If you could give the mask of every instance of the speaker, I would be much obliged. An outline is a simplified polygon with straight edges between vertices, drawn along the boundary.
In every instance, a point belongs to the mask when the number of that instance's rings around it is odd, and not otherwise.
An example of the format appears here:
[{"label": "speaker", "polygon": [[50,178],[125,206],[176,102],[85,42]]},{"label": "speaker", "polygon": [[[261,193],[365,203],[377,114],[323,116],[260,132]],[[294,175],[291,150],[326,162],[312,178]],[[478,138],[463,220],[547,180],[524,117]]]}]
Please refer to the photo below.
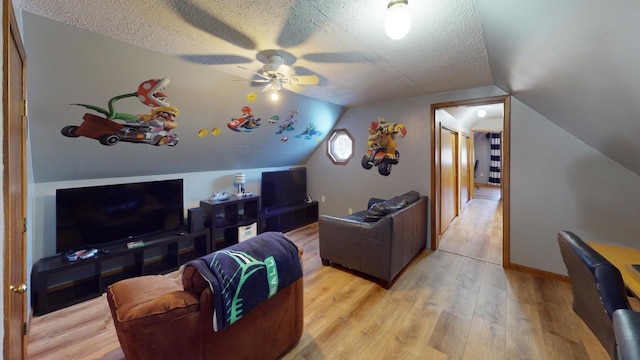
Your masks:
[{"label": "speaker", "polygon": [[192,208],[188,209],[188,228],[190,233],[198,232],[204,229],[204,213],[202,208],[198,207],[199,208]]}]

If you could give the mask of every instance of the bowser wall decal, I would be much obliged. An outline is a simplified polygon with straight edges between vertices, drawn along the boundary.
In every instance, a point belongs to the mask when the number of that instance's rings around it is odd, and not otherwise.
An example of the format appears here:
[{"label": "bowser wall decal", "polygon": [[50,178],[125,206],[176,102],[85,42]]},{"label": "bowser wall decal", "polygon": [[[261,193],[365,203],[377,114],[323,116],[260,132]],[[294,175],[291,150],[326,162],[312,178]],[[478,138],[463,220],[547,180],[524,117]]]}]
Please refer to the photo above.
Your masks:
[{"label": "bowser wall decal", "polygon": [[407,130],[403,124],[391,123],[387,123],[383,118],[379,118],[378,121],[371,122],[369,130],[368,140],[367,144],[369,148],[366,152],[362,159],[361,164],[364,169],[368,170],[376,166],[380,175],[387,176],[391,174],[392,166],[398,164],[400,156],[395,139],[396,134],[402,137],[406,136]]}]

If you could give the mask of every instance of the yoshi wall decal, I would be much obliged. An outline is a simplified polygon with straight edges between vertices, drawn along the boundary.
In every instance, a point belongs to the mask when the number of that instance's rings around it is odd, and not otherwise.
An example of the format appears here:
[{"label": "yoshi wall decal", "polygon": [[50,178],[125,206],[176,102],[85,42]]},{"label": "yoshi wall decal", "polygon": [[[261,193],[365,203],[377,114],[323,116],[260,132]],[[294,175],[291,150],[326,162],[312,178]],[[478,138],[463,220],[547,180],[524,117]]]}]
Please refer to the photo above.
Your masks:
[{"label": "yoshi wall decal", "polygon": [[[179,140],[177,134],[170,132],[178,126],[175,120],[179,112],[178,108],[172,106],[166,101],[167,95],[164,90],[171,81],[167,78],[148,80],[141,83],[136,92],[118,95],[109,100],[107,109],[98,106],[86,104],[71,104],[81,106],[99,113],[103,116],[87,113],[83,116],[83,122],[80,126],[72,125],[66,126],[61,129],[62,135],[72,138],[82,136],[98,140],[103,145],[112,146],[120,141],[146,144],[176,146]],[[134,115],[115,111],[115,102],[130,97],[134,97],[147,106],[154,107],[149,114]]]},{"label": "yoshi wall decal", "polygon": [[392,165],[398,164],[400,155],[397,149],[397,144],[395,140],[396,133],[401,137],[407,136],[407,129],[403,124],[387,123],[383,118],[379,118],[378,121],[371,122],[369,132],[367,146],[369,147],[362,159],[361,164],[363,168],[368,170],[377,165],[379,175],[387,176],[391,174]]}]

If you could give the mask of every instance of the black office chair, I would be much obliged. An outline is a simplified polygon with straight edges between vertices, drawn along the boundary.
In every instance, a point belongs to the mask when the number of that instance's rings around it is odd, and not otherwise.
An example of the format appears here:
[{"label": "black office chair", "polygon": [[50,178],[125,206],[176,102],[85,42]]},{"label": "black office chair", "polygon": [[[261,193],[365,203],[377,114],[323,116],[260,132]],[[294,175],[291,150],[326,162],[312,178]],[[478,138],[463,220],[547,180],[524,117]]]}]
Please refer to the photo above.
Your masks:
[{"label": "black office chair", "polygon": [[631,310],[621,309],[613,313],[613,324],[616,343],[617,360],[640,360],[640,313]]},{"label": "black office chair", "polygon": [[576,313],[584,322],[601,343],[612,359],[616,359],[616,345],[612,321],[613,313],[619,309],[631,309],[621,273],[617,268],[573,233],[569,231],[563,231],[558,234],[558,240],[562,257],[567,268],[573,291],[573,308]]}]

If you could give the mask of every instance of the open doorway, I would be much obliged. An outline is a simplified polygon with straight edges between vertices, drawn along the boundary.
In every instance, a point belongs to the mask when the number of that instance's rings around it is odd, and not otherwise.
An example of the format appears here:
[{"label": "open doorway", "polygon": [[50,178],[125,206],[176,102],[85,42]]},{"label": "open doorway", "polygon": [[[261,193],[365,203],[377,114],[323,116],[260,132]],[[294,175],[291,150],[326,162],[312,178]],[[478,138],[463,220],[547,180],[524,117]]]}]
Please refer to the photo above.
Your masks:
[{"label": "open doorway", "polygon": [[432,176],[431,210],[432,236],[431,248],[444,250],[500,264],[505,268],[509,268],[509,178],[510,98],[506,96],[495,97],[436,104],[432,104],[432,122],[431,126],[432,152],[431,162]]}]

